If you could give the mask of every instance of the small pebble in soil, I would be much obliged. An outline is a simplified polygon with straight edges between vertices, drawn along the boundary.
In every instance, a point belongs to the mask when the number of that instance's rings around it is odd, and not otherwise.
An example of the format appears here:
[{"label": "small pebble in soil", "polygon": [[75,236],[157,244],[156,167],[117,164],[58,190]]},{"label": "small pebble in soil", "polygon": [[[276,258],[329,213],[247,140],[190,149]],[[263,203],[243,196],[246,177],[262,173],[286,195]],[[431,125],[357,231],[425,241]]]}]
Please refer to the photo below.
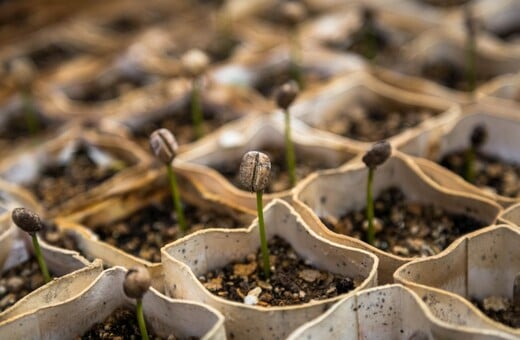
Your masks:
[{"label": "small pebble in soil", "polygon": [[[429,256],[439,253],[460,236],[483,227],[485,224],[466,215],[448,212],[441,208],[433,205],[425,205],[414,202],[408,202],[403,192],[394,186],[382,191],[374,201],[375,215],[381,225],[376,234],[375,247],[403,257]],[[366,235],[365,226],[366,213],[364,209],[356,211],[349,211],[338,219],[331,216],[327,217],[321,217],[322,221],[331,231],[364,240]]]},{"label": "small pebble in soil", "polygon": [[485,314],[492,319],[513,328],[520,328],[520,306],[514,306],[511,299],[505,297],[499,296],[490,296],[481,300],[475,298],[471,299],[472,303],[476,306]]},{"label": "small pebble in soil", "polygon": [[331,298],[348,292],[355,288],[355,284],[352,278],[346,276],[325,271],[315,268],[299,257],[289,244],[280,237],[274,236],[268,243],[270,252],[272,271],[270,278],[265,280],[261,265],[262,259],[260,249],[256,254],[252,253],[239,261],[230,263],[224,267],[209,272],[198,277],[205,287],[215,295],[234,301],[266,307],[273,306],[285,306],[306,303],[310,301]]},{"label": "small pebble in soil", "polygon": [[[477,152],[475,160],[475,179],[473,184],[489,192],[512,198],[520,197],[520,166],[500,159],[500,158],[481,152]],[[465,164],[465,157],[467,150],[450,153],[441,159],[440,164],[464,178]]]},{"label": "small pebble in soil", "polygon": [[43,221],[44,226],[39,235],[46,243],[59,248],[81,252],[76,241],[76,237],[72,231],[61,230],[57,227],[55,223],[50,221]]}]

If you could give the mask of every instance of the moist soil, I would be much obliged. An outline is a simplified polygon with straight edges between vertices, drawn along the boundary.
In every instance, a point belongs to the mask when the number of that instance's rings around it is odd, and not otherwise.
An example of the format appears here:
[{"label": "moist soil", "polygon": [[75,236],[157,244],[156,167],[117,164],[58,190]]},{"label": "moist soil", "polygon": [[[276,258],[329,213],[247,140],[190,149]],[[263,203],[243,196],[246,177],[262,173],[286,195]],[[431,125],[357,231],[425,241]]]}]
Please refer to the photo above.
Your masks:
[{"label": "moist soil", "polygon": [[439,113],[430,110],[418,107],[396,107],[392,109],[384,108],[386,106],[377,107],[365,105],[359,105],[346,109],[346,112],[340,112],[330,117],[325,119],[317,124],[313,124],[314,127],[336,134],[362,142],[373,142],[389,138],[398,134],[406,130],[417,126],[424,121],[438,114]]},{"label": "moist soil", "polygon": [[28,57],[35,65],[39,71],[42,71],[49,68],[54,67],[71,59],[79,55],[81,52],[80,50],[74,47],[63,44],[55,43],[50,43],[41,48],[33,50],[28,56]]},{"label": "moist soil", "polygon": [[86,147],[81,146],[75,153],[71,160],[64,165],[52,164],[45,167],[41,170],[38,178],[27,186],[38,198],[45,208],[53,208],[77,195],[84,193],[112,177],[119,171],[118,166],[101,168],[89,157]]},{"label": "moist soil", "polygon": [[[448,60],[440,57],[439,59],[425,63],[422,67],[421,72],[421,76],[444,86],[455,90],[469,92],[470,88],[464,68],[457,65],[455,65]],[[475,82],[475,88],[488,81],[493,78],[493,76],[487,75],[485,76],[477,72]],[[478,68],[478,62],[476,66]]]},{"label": "moist soil", "polygon": [[[406,201],[406,197],[402,191],[394,186],[382,191],[380,195],[374,200],[376,237],[375,246],[380,249],[396,255],[407,257],[420,257],[429,256],[439,253],[460,236],[483,227],[486,224],[463,214],[450,213],[439,207]],[[351,211],[337,219],[330,217],[321,217],[322,222],[332,231],[366,241],[365,220],[366,213],[365,209],[357,211]]]},{"label": "moist soil", "polygon": [[[473,184],[483,189],[500,195],[514,198],[520,196],[520,166],[506,162],[496,157],[481,152],[477,152],[475,160],[475,180]],[[440,164],[464,178],[465,164],[465,157],[467,150],[452,153],[445,156],[441,159]]]},{"label": "moist soil", "polygon": [[[123,220],[107,225],[100,225],[92,228],[101,240],[126,252],[151,262],[161,262],[160,248],[182,236],[170,196],[158,204],[152,204],[134,213]],[[245,226],[239,215],[233,216],[221,212],[205,210],[190,204],[184,204],[184,211],[186,222],[189,228],[188,233],[207,228],[236,228]]]},{"label": "moist soil", "polygon": [[363,24],[359,29],[351,34],[349,38],[341,42],[333,42],[329,43],[329,46],[334,49],[342,51],[355,53],[364,57],[371,59],[391,48],[388,33],[377,25],[369,25]]},{"label": "moist soil", "polygon": [[[91,329],[82,335],[75,338],[75,340],[108,339],[141,339],[141,335],[138,324],[135,311],[125,308],[117,308],[107,319],[102,322],[94,324]],[[173,336],[173,335],[166,338],[159,337],[153,334],[149,326],[147,326],[148,335],[150,336],[150,339],[169,339],[178,340],[181,339]],[[199,338],[194,337],[184,338],[187,340],[194,340]]]},{"label": "moist soil", "polygon": [[485,314],[492,319],[503,324],[513,328],[520,328],[520,306],[514,306],[511,299],[503,297],[495,296],[491,296],[483,300],[473,299],[471,300],[473,304],[477,307]]},{"label": "moist soil", "polygon": [[230,263],[224,267],[208,272],[198,278],[209,291],[214,294],[232,301],[243,302],[246,295],[253,290],[261,291],[257,297],[258,301],[257,305],[265,307],[295,305],[317,300],[332,298],[350,291],[355,288],[354,280],[349,277],[320,270],[308,264],[301,258],[297,254],[288,243],[279,237],[275,236],[268,243],[271,267],[274,268],[269,279],[265,279],[262,267],[263,260],[260,249],[255,253],[250,254],[240,261]]},{"label": "moist soil", "polygon": [[[0,313],[36,289],[44,285],[44,279],[41,273],[37,260],[34,257],[21,264],[3,273],[0,279]],[[50,276],[53,276],[52,271]]]},{"label": "moist soil", "polygon": [[[269,156],[271,163],[270,177],[268,186],[265,190],[266,193],[273,193],[283,191],[291,188],[285,158],[285,150],[283,146],[279,148],[268,147],[257,150],[266,154]],[[304,178],[314,171],[327,168],[327,166],[323,160],[315,157],[303,157],[295,148],[296,168],[296,173],[297,181]],[[239,171],[241,159],[238,159],[234,162],[230,162],[225,164],[211,165],[214,169],[224,176],[231,184],[238,188],[243,189],[239,179]]]},{"label": "moist soil", "polygon": [[54,222],[46,221],[45,220],[43,229],[39,232],[39,236],[48,244],[59,248],[81,252],[77,244],[75,236],[73,232],[68,230],[60,230]]},{"label": "moist soil", "polygon": [[31,132],[24,112],[19,112],[18,114],[13,115],[11,119],[9,119],[5,125],[1,127],[0,134],[0,139],[4,139],[10,142],[14,143],[22,140],[39,137],[50,131],[54,129],[59,125],[57,121],[52,121],[43,117],[40,112],[34,115],[37,122],[37,126],[38,128],[36,132]]}]

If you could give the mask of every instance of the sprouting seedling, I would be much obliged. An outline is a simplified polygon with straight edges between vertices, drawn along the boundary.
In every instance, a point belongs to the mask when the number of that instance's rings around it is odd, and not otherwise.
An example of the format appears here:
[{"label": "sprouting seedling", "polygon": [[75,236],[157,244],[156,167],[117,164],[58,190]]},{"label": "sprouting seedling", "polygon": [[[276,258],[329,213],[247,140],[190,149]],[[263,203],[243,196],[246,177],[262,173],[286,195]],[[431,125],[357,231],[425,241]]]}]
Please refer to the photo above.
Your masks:
[{"label": "sprouting seedling", "polygon": [[470,138],[470,146],[466,152],[465,157],[465,168],[464,177],[468,182],[473,183],[475,179],[476,174],[475,165],[475,161],[476,155],[481,146],[487,141],[488,134],[485,126],[481,124],[475,127],[472,131]]},{"label": "sprouting seedling", "polygon": [[176,177],[172,164],[172,163],[177,153],[178,145],[176,140],[172,133],[166,129],[162,128],[153,132],[150,137],[150,145],[153,152],[158,159],[166,165],[171,189],[173,203],[176,211],[177,219],[181,232],[184,233],[188,230],[186,224]]},{"label": "sprouting seedling", "polygon": [[305,85],[301,68],[301,49],[299,39],[298,24],[304,20],[307,15],[307,11],[304,5],[297,1],[286,1],[282,6],[281,11],[284,19],[289,27],[290,49],[290,71],[291,79],[296,81],[301,89],[303,89]]},{"label": "sprouting seedling", "polygon": [[297,96],[299,91],[298,85],[296,81],[292,80],[280,86],[276,92],[275,97],[277,106],[284,111],[285,121],[285,138],[286,160],[291,188],[296,184],[296,175],[295,168],[296,166],[294,148],[292,141],[289,108],[290,106]]},{"label": "sprouting seedling", "polygon": [[369,244],[373,245],[375,241],[374,218],[374,205],[373,201],[372,188],[375,169],[386,161],[391,156],[391,147],[390,143],[384,140],[375,143],[370,150],[366,152],[362,159],[369,171],[368,175],[366,197],[366,217],[368,222],[367,241]]},{"label": "sprouting seedling", "polygon": [[144,317],[142,299],[145,294],[148,290],[151,284],[151,278],[147,269],[142,266],[137,266],[129,269],[125,276],[123,287],[124,293],[130,298],[136,299],[136,314],[142,340],[148,340],[149,338]]},{"label": "sprouting seedling", "polygon": [[263,191],[268,185],[271,166],[271,162],[269,158],[266,154],[256,151],[249,151],[243,157],[240,165],[239,174],[239,179],[242,186],[247,190],[252,192],[256,192],[256,197],[259,229],[263,262],[263,268],[266,279],[270,277],[270,268],[269,251],[266,238],[263,211]]},{"label": "sprouting seedling", "polygon": [[466,64],[465,71],[468,91],[474,92],[476,85],[476,33],[477,28],[476,21],[469,5],[466,5],[464,11],[464,21],[466,32]]},{"label": "sprouting seedling", "polygon": [[375,23],[375,14],[373,9],[369,7],[364,6],[362,9],[362,21],[363,21],[361,30],[362,34],[363,54],[366,59],[371,60],[375,58],[377,50],[377,41]]},{"label": "sprouting seedling", "polygon": [[208,56],[203,52],[197,49],[192,49],[184,54],[181,59],[181,63],[186,72],[192,77],[192,89],[190,103],[190,107],[195,133],[197,139],[203,136],[204,132],[203,127],[203,116],[201,99],[202,83],[202,77],[210,62]]},{"label": "sprouting seedling", "polygon": [[36,73],[34,64],[29,60],[25,58],[20,58],[13,60],[10,66],[13,79],[22,99],[22,104],[25,122],[28,130],[31,135],[37,134],[40,128],[33,100],[32,91],[32,86]]},{"label": "sprouting seedling", "polygon": [[43,229],[43,225],[38,215],[34,212],[29,209],[25,208],[15,208],[12,212],[12,220],[18,227],[26,232],[31,236],[36,258],[45,281],[47,283],[51,281],[51,277],[49,273],[47,265],[43,257],[38,239],[36,233]]}]

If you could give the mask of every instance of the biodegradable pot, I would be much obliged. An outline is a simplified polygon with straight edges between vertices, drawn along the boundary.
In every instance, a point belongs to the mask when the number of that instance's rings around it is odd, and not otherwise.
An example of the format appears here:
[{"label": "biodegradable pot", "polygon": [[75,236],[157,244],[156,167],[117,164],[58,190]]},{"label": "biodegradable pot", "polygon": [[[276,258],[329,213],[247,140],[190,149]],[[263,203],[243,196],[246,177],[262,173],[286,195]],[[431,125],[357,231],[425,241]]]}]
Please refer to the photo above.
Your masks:
[{"label": "biodegradable pot", "polygon": [[[469,298],[482,299],[492,295],[512,298],[514,276],[520,271],[520,259],[518,247],[520,236],[518,229],[505,225],[488,227],[466,235],[455,242],[443,252],[430,258],[416,260],[399,268],[394,275],[396,282],[402,283],[418,293],[438,317],[449,323],[485,329],[502,331],[512,335],[520,336],[520,330],[508,327],[487,317],[469,302]],[[441,299],[431,299],[426,295],[431,292],[433,296],[440,295]],[[450,301],[446,306],[445,301]]]},{"label": "biodegradable pot", "polygon": [[[337,218],[346,212],[359,210],[366,205],[366,184],[368,172],[366,166],[360,159],[356,160],[338,169],[324,171],[310,176],[299,184],[294,192],[293,204],[310,228],[321,236],[333,242],[367,250],[377,255],[380,261],[378,276],[380,283],[391,283],[393,273],[399,266],[412,260],[413,258],[399,256],[383,251],[360,240],[341,234],[330,231],[319,218],[330,216]],[[403,191],[409,201],[417,202],[423,204],[432,204],[453,213],[462,213],[488,224],[493,224],[502,208],[490,200],[449,190],[441,187],[424,175],[411,159],[403,154],[394,150],[393,154],[384,164],[377,168],[374,178],[373,189],[374,198],[385,188],[396,186]]]},{"label": "biodegradable pot", "polygon": [[[336,116],[345,116],[353,119],[359,115],[357,108],[377,108],[382,107],[386,110],[394,109],[419,110],[427,110],[433,112],[434,116],[424,120],[416,126],[407,128],[395,135],[388,137],[388,141],[397,148],[424,131],[435,131],[448,122],[452,121],[460,115],[460,109],[451,102],[430,96],[404,91],[379,81],[366,72],[358,72],[338,78],[313,92],[303,95],[295,104],[292,111],[296,117],[312,127],[319,128],[323,127],[331,129],[334,127],[327,121]],[[331,138],[341,141],[347,141],[359,149],[368,149],[372,143],[345,137],[333,133],[325,132]],[[415,116],[419,116],[420,112],[415,112]]]},{"label": "biodegradable pot", "polygon": [[[320,314],[343,295],[333,298],[299,305],[282,307],[258,307],[230,301],[212,294],[197,280],[198,276],[236,260],[240,260],[260,247],[257,220],[248,229],[232,230],[207,230],[201,231],[163,247],[162,256],[166,293],[170,296],[202,302],[211,306],[223,313],[226,318],[226,329],[230,338],[244,339],[253,337],[258,338],[282,339],[302,323]],[[316,267],[351,276],[358,284],[353,292],[376,285],[376,272],[378,261],[376,257],[366,252],[330,243],[310,230],[293,209],[282,200],[275,200],[265,207],[265,219],[266,235],[268,239],[277,235],[289,242],[298,254]]]},{"label": "biodegradable pot", "polygon": [[[82,285],[83,289],[68,299],[41,309],[34,311],[30,314],[24,314],[0,323],[0,337],[5,338],[43,339],[68,338],[73,338],[82,334],[89,330],[95,323],[102,322],[118,307],[135,308],[135,300],[127,298],[123,291],[123,283],[126,270],[120,267],[106,270],[96,277],[71,279],[76,284]],[[149,330],[164,338],[173,335],[177,338],[187,338],[191,336],[207,340],[218,340],[225,339],[224,319],[220,313],[209,307],[194,302],[174,300],[166,297],[152,288],[143,296],[143,312],[148,324]]]},{"label": "biodegradable pot", "polygon": [[329,338],[349,340],[366,339],[401,339],[406,340],[414,338],[429,339],[508,339],[508,337],[497,332],[485,331],[479,331],[450,326],[437,321],[423,301],[411,290],[401,285],[388,285],[362,291],[343,299],[323,314],[301,326],[290,335],[286,340],[309,339],[322,339]]},{"label": "biodegradable pot", "polygon": [[[517,112],[511,108],[498,106],[494,102],[482,99],[478,104],[469,105],[464,108],[464,115],[453,123],[445,126],[444,131],[434,134],[425,133],[420,135],[401,146],[400,150],[406,153],[430,159],[438,162],[447,154],[467,148],[469,144],[469,137],[474,127],[480,124],[484,124],[488,132],[487,140],[480,150],[484,153],[494,155],[499,158],[516,164],[520,163],[520,155],[515,147],[520,122],[517,117]],[[443,167],[417,158],[417,163],[423,172],[439,184],[447,188],[483,196],[493,199],[503,206],[506,207],[518,201],[518,198],[502,196],[493,191],[479,189],[447,169]]]},{"label": "biodegradable pot", "polygon": [[480,96],[490,100],[496,101],[497,106],[510,106],[516,108],[518,108],[520,104],[520,75],[516,74],[514,75],[506,75],[497,77],[479,88]]},{"label": "biodegradable pot", "polygon": [[[199,192],[205,197],[220,200],[224,199],[233,202],[239,202],[246,212],[256,214],[256,199],[254,194],[240,189],[236,187],[214,168],[223,165],[236,163],[237,169],[244,154],[249,151],[270,148],[284,150],[285,146],[283,115],[279,112],[275,112],[268,116],[252,116],[228,125],[218,132],[194,144],[190,150],[178,156],[175,163],[181,173],[191,180]],[[319,131],[314,131],[293,117],[291,123],[291,135],[295,150],[296,156],[319,162],[322,168],[330,168],[339,166],[353,157],[359,150],[346,143],[332,140]],[[275,198],[290,198],[291,190],[282,191],[263,195],[264,204]]]},{"label": "biodegradable pot", "polygon": [[512,205],[506,209],[499,215],[498,222],[520,227],[520,203],[519,203]]},{"label": "biodegradable pot", "polygon": [[40,173],[46,165],[63,164],[67,162],[80,144],[85,143],[91,158],[97,163],[99,167],[107,166],[115,159],[124,162],[124,168],[118,171],[112,177],[88,190],[54,206],[47,207],[47,217],[52,217],[58,214],[64,214],[78,208],[87,203],[102,197],[104,191],[124,188],[133,185],[127,181],[132,175],[142,172],[151,162],[150,156],[131,141],[116,137],[100,135],[90,131],[82,131],[80,127],[73,127],[56,138],[45,143],[36,148],[32,148],[22,153],[13,155],[0,161],[0,176],[6,180],[23,186],[28,185],[37,180]]}]

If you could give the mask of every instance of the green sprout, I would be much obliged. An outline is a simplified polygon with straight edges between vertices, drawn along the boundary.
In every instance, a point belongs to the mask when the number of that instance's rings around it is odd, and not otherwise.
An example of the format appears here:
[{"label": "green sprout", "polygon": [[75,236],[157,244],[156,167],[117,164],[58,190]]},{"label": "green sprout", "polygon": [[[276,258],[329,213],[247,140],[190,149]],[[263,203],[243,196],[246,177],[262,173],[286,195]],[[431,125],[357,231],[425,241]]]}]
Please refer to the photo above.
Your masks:
[{"label": "green sprout", "polygon": [[464,15],[464,19],[466,31],[466,64],[465,71],[468,91],[474,92],[476,85],[476,32],[477,28],[476,21],[472,13],[471,8],[469,5],[465,7]]},{"label": "green sprout", "polygon": [[202,85],[202,78],[204,73],[208,67],[210,61],[207,55],[203,52],[197,49],[193,49],[185,53],[181,60],[184,69],[192,78],[192,89],[190,103],[190,107],[195,133],[197,139],[201,138],[204,134],[203,121],[203,115],[201,99]]},{"label": "green sprout", "polygon": [[281,10],[282,15],[286,23],[289,27],[290,49],[290,66],[289,70],[291,79],[298,83],[299,88],[304,89],[304,81],[301,66],[301,49],[299,39],[298,25],[304,20],[307,15],[307,11],[305,7],[302,3],[295,1],[287,1],[283,3]]},{"label": "green sprout", "polygon": [[295,169],[296,165],[294,148],[291,136],[291,124],[289,110],[290,106],[297,96],[299,91],[297,81],[291,80],[280,87],[276,92],[275,97],[277,106],[283,110],[285,118],[285,138],[286,160],[290,183],[292,188],[296,183],[296,173]]},{"label": "green sprout", "polygon": [[35,65],[29,60],[24,58],[20,58],[14,60],[11,64],[11,70],[12,76],[21,98],[25,121],[27,129],[31,135],[37,134],[40,129],[32,94],[32,85],[36,74]]},{"label": "green sprout", "polygon": [[12,219],[15,224],[21,229],[28,233],[32,237],[32,241],[36,258],[46,284],[51,281],[51,277],[49,273],[47,265],[41,251],[40,245],[38,240],[37,233],[43,229],[43,225],[38,215],[34,212],[26,208],[15,208],[12,212]]},{"label": "green sprout", "polygon": [[362,159],[369,171],[368,175],[366,195],[366,217],[368,222],[367,237],[367,242],[373,246],[375,242],[374,215],[374,206],[372,189],[375,169],[386,161],[391,156],[391,145],[386,140],[382,140],[375,143],[370,150],[366,152]]},{"label": "green sprout", "polygon": [[476,126],[472,131],[470,138],[470,146],[466,152],[465,157],[465,166],[464,177],[468,182],[473,183],[475,180],[476,174],[475,165],[475,161],[477,153],[480,148],[487,140],[488,135],[487,130],[485,126],[481,124]]},{"label": "green sprout", "polygon": [[178,145],[176,140],[172,133],[166,129],[162,128],[153,132],[150,137],[150,145],[153,152],[160,161],[166,165],[171,189],[173,203],[176,211],[177,219],[181,232],[184,233],[187,231],[187,227],[182,206],[178,185],[175,173],[173,169],[172,163],[177,153]]},{"label": "green sprout", "polygon": [[249,151],[243,157],[240,165],[239,174],[240,184],[246,189],[252,192],[256,192],[256,198],[259,229],[263,262],[263,268],[266,279],[270,278],[270,266],[269,251],[266,237],[263,210],[263,192],[268,185],[271,166],[270,158],[266,154],[256,151]]},{"label": "green sprout", "polygon": [[376,57],[377,51],[377,34],[375,26],[375,21],[374,19],[375,15],[374,10],[368,7],[362,7],[362,17],[363,23],[361,29],[363,45],[363,55],[367,60],[372,60]]},{"label": "green sprout", "polygon": [[123,283],[123,289],[125,294],[130,298],[136,299],[136,314],[142,340],[148,340],[149,338],[143,311],[142,298],[149,289],[151,284],[151,278],[147,269],[142,266],[137,266],[129,269],[125,276],[125,279]]}]

